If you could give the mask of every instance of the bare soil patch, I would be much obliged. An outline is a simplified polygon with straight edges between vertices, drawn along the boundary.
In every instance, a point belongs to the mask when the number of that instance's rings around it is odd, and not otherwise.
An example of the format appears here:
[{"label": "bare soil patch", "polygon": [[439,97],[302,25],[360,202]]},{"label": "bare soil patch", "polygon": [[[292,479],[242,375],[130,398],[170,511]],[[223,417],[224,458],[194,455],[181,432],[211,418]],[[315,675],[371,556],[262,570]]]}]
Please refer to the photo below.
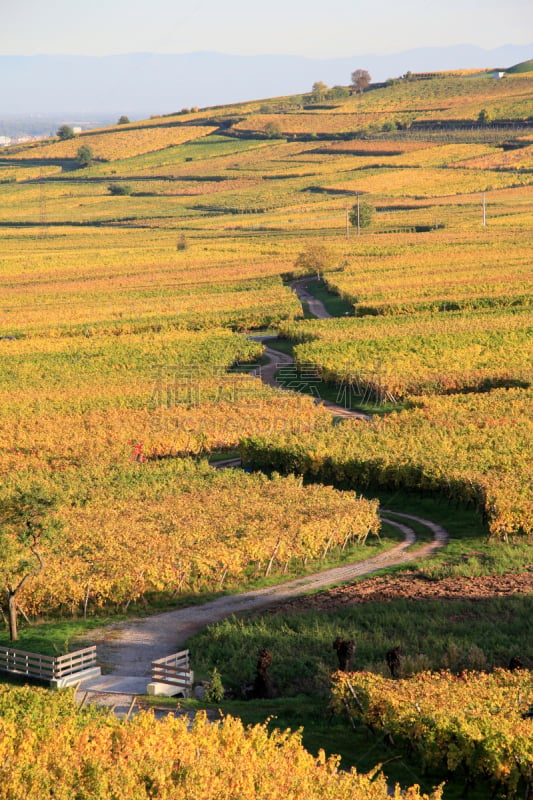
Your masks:
[{"label": "bare soil patch", "polygon": [[472,601],[517,594],[533,594],[533,569],[525,572],[493,576],[459,577],[431,580],[418,571],[409,571],[397,576],[382,576],[370,577],[357,583],[338,586],[311,596],[304,596],[291,599],[272,608],[269,613],[297,613],[301,611],[334,611],[353,605],[372,602],[386,602],[400,599],[465,600]]}]

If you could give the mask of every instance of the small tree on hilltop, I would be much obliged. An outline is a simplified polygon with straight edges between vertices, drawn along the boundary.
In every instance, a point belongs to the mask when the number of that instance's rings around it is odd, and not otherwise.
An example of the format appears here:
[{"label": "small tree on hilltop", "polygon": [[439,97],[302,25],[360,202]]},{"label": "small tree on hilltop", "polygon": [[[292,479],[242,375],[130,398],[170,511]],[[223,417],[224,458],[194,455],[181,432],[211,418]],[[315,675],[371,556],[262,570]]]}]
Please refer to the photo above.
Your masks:
[{"label": "small tree on hilltop", "polygon": [[354,204],[349,214],[350,223],[357,228],[365,228],[371,226],[373,215],[375,210],[373,206],[366,202],[361,202]]},{"label": "small tree on hilltop", "polygon": [[14,642],[18,637],[17,612],[18,598],[23,588],[30,579],[40,574],[46,568],[42,550],[53,542],[61,530],[61,524],[53,515],[59,499],[44,488],[36,485],[28,490],[17,489],[13,494],[0,500],[0,549],[2,553],[0,572],[1,580],[5,588],[8,610],[10,637]]},{"label": "small tree on hilltop", "polygon": [[316,273],[318,277],[325,271],[333,268],[334,264],[334,256],[325,245],[317,244],[311,244],[305,250],[300,253],[295,262],[295,266],[309,272]]},{"label": "small tree on hilltop", "polygon": [[371,81],[371,77],[368,71],[363,69],[358,69],[351,73],[351,82],[352,88],[355,92],[362,93],[369,85]]},{"label": "small tree on hilltop", "polygon": [[128,124],[130,123],[130,119],[125,115],[122,115],[118,120],[118,125]]},{"label": "small tree on hilltop", "polygon": [[328,97],[333,100],[340,100],[345,99],[349,97],[350,93],[349,89],[344,86],[339,86],[337,85],[331,88],[328,93]]},{"label": "small tree on hilltop", "polygon": [[61,141],[72,139],[75,138],[76,134],[71,126],[64,124],[57,130],[57,135]]},{"label": "small tree on hilltop", "polygon": [[320,102],[324,100],[326,96],[328,91],[328,87],[323,81],[318,81],[313,84],[312,91],[312,98],[313,102]]},{"label": "small tree on hilltop", "polygon": [[80,168],[84,168],[89,166],[94,158],[94,154],[91,148],[87,145],[82,145],[78,150],[76,158],[77,163]]}]

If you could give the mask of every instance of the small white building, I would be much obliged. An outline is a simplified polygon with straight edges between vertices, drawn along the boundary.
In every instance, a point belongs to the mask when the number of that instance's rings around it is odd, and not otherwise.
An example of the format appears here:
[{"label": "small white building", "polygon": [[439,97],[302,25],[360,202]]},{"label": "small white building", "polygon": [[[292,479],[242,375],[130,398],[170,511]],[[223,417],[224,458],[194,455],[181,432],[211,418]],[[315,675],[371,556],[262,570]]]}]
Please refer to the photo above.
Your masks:
[{"label": "small white building", "polygon": [[2,136],[4,135],[0,136],[0,147],[7,146],[11,143],[11,138],[7,136]]},{"label": "small white building", "polygon": [[501,70],[495,70],[494,73],[494,79],[500,79],[504,77],[505,75],[505,71]]}]

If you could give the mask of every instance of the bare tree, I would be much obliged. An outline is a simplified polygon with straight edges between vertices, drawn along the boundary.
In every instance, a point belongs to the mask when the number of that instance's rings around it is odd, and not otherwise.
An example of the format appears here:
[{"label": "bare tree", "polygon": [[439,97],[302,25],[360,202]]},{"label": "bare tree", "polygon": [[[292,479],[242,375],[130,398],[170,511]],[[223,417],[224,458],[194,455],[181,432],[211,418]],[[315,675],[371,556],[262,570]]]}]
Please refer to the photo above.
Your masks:
[{"label": "bare tree", "polygon": [[44,570],[45,564],[42,550],[45,545],[49,545],[62,528],[53,514],[59,500],[42,487],[34,486],[27,490],[17,489],[13,495],[0,499],[0,547],[3,557],[0,566],[0,580],[5,587],[9,619],[10,638],[15,641],[18,637],[17,622],[17,603],[18,597],[26,583]]},{"label": "bare tree", "polygon": [[368,71],[363,69],[358,69],[351,73],[351,83],[353,91],[357,92],[361,94],[369,85],[371,81],[371,77]]}]

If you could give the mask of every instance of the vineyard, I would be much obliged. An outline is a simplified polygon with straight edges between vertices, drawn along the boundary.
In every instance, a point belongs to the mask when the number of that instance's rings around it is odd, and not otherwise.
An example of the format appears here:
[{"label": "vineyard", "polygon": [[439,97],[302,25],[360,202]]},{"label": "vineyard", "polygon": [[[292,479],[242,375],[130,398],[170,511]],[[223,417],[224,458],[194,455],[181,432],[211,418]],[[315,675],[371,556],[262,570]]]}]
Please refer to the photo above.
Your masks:
[{"label": "vineyard", "polygon": [[[403,511],[439,521],[453,533],[449,548],[422,569],[427,585],[476,569],[496,583],[505,571],[519,576],[516,602],[530,603],[533,502],[531,310],[533,73],[521,70],[495,81],[491,72],[462,70],[425,77],[404,76],[357,95],[335,86],[318,102],[313,93],[173,113],[59,139],[0,149],[0,535],[2,611],[8,631],[6,590],[23,580],[17,599],[22,627],[153,610],[320,569],[325,562],[361,561],[391,546],[391,528],[380,521],[378,495],[388,492]],[[0,702],[2,784],[8,800],[18,800],[53,778],[56,797],[128,797],[200,797],[319,797],[386,798],[386,778],[342,772],[335,761],[305,753],[298,734],[267,733],[265,725],[249,730],[233,718],[212,727],[200,718],[190,731],[180,719],[158,724],[147,714],[123,724],[92,711],[77,712],[69,696],[2,688]],[[350,679],[372,726],[410,743],[420,761],[458,771],[509,797],[526,782],[531,737],[510,696],[529,703],[527,673],[415,674],[454,666],[425,660],[423,642],[412,658],[412,677],[393,683],[378,675],[381,656],[371,655]],[[18,498],[51,504],[39,558],[12,516]],[[205,670],[251,648],[247,632],[236,621],[230,641],[211,633],[219,649]],[[315,319],[290,285],[296,278],[330,308],[334,319]],[[267,359],[262,335],[277,338],[281,384],[263,382]],[[305,673],[319,638],[318,628],[291,646]],[[335,419],[320,399],[369,412],[371,419]],[[287,634],[266,621],[252,640],[273,647]],[[511,639],[503,638],[479,667],[504,666]],[[240,454],[245,470],[216,470],[207,462]],[[357,716],[348,684],[337,675],[338,702]],[[319,704],[324,700],[331,664],[312,676]],[[434,655],[453,652],[443,627],[431,645]],[[533,666],[525,628],[516,647],[527,667]],[[383,644],[411,613],[402,606],[379,645]],[[89,145],[95,158],[84,168],[75,160],[80,146]],[[356,205],[370,205],[371,219],[356,227]],[[468,692],[477,697],[484,712],[472,723]],[[338,632],[329,627],[319,647],[329,649]],[[504,613],[498,604],[487,607],[488,624]],[[470,649],[465,669],[475,669],[478,644]],[[455,709],[453,730],[438,711]],[[430,617],[418,625],[429,642]],[[182,761],[162,755],[179,746]],[[400,798],[425,796],[415,786]],[[363,770],[389,759],[385,751]],[[403,772],[403,786],[416,782]]]},{"label": "vineyard", "polygon": [[[19,800],[23,797],[40,796],[45,792],[63,800],[76,796],[82,800],[103,800],[119,796],[125,800],[144,800],[158,795],[179,800],[193,797],[199,800],[253,798],[273,800],[304,797],[309,799],[384,800],[390,796],[384,776],[341,772],[337,761],[321,754],[318,760],[303,749],[299,733],[279,732],[269,734],[263,725],[245,729],[239,719],[227,717],[217,726],[199,714],[192,728],[187,717],[177,718],[170,716],[158,723],[150,713],[141,713],[128,722],[121,722],[107,713],[77,708],[70,691],[51,696],[40,689],[9,689],[0,692],[0,746],[2,786],[5,800]],[[413,800],[439,800],[441,793],[423,794],[413,785],[404,796],[398,786],[392,797]]]},{"label": "vineyard", "polygon": [[322,378],[348,387],[357,385],[361,394],[369,390],[378,402],[381,395],[386,394],[399,401],[411,395],[452,393],[481,390],[496,386],[529,385],[533,376],[531,365],[531,319],[529,313],[498,313],[458,315],[450,312],[445,320],[433,316],[391,317],[374,320],[340,319],[335,326],[322,324],[320,328],[304,323],[280,326],[282,334],[293,341],[315,340],[307,344],[300,344],[295,349],[297,363],[314,365]]},{"label": "vineyard", "polygon": [[491,674],[467,672],[457,676],[448,672],[422,673],[408,680],[393,681],[370,673],[336,674],[333,689],[334,707],[339,712],[348,711],[372,729],[377,728],[402,745],[413,749],[426,766],[443,765],[451,772],[461,771],[469,784],[481,778],[490,780],[494,788],[503,788],[513,796],[519,788],[530,785],[532,779],[533,749],[530,711],[533,699],[533,682],[528,670],[520,670],[513,674],[505,670],[497,670]]},{"label": "vineyard", "polygon": [[15,153],[14,158],[21,161],[28,159],[59,160],[76,158],[80,143],[91,148],[95,159],[103,161],[113,161],[132,157],[149,152],[163,150],[171,146],[180,144],[207,135],[215,129],[208,127],[192,127],[182,128],[158,126],[155,130],[143,128],[124,131],[110,131],[106,133],[87,134],[79,139],[73,138],[60,142],[33,147]]},{"label": "vineyard", "polygon": [[242,443],[244,461],[287,473],[293,471],[308,478],[368,488],[372,486],[394,489],[403,487],[411,491],[422,491],[472,506],[481,513],[491,535],[506,541],[514,535],[532,536],[533,502],[528,481],[533,469],[531,458],[531,389],[496,389],[489,393],[426,397],[414,407],[399,413],[394,412],[369,424],[358,422],[345,423],[342,427],[305,435],[280,435],[251,439]]},{"label": "vineyard", "polygon": [[[136,459],[130,467],[108,471],[100,468],[67,470],[48,476],[46,486],[59,497],[55,517],[61,524],[61,532],[46,549],[47,569],[31,583],[24,597],[24,609],[28,615],[94,613],[95,609],[126,607],[156,594],[178,597],[218,591],[255,579],[287,573],[325,559],[328,553],[353,549],[353,560],[362,559],[377,551],[373,545],[379,532],[378,503],[327,487],[306,487],[296,478],[268,479],[264,476],[231,471],[218,471],[185,459],[176,466],[166,461],[143,463],[143,450],[132,443],[131,450]],[[0,571],[3,582],[20,569],[28,554],[13,535],[4,540],[4,558]]]}]

